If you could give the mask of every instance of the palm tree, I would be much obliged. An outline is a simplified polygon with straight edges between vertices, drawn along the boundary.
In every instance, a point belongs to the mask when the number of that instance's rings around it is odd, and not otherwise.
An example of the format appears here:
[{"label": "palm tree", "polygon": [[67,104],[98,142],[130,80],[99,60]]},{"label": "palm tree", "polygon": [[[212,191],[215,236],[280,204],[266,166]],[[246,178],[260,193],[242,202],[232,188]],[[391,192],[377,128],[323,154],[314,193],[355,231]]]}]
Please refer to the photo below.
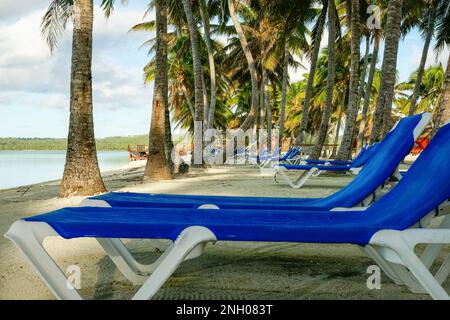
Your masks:
[{"label": "palm tree", "polygon": [[153,98],[152,117],[149,138],[149,145],[148,156],[144,174],[144,180],[166,180],[171,179],[170,168],[167,160],[166,143],[166,127],[165,123],[167,120],[166,110],[168,110],[168,96],[167,53],[167,4],[166,0],[155,0],[156,32],[155,76]]},{"label": "palm tree", "polygon": [[[436,25],[437,26],[436,35],[436,40],[435,51],[440,52],[446,45],[449,46],[450,44],[450,0],[443,0],[440,4],[438,11],[438,17]],[[439,104],[438,109],[437,123],[443,125],[450,121],[450,55],[449,55],[446,68],[444,88],[442,92],[442,97]]]},{"label": "palm tree", "polygon": [[[444,86],[445,76],[445,72],[441,64],[430,67],[424,70],[418,92],[417,94],[420,99],[416,107],[417,112],[433,112],[435,117],[438,109],[437,107],[442,96],[442,91]],[[416,71],[410,75],[408,81],[396,85],[396,97],[395,104],[397,108],[399,107],[402,109],[396,111],[404,114],[408,114],[412,97],[411,92],[416,85],[419,71]]]},{"label": "palm tree", "polygon": [[310,9],[311,5],[310,1],[287,1],[285,0],[275,4],[274,12],[270,15],[275,16],[275,20],[281,20],[283,25],[283,30],[281,34],[281,38],[283,62],[283,70],[281,84],[282,91],[280,116],[279,139],[279,147],[282,148],[282,144],[284,132],[284,127],[287,96],[287,91],[289,84],[288,73],[290,61],[294,59],[290,57],[291,52],[299,54],[310,49],[305,36],[307,32],[306,24],[312,17],[315,12]]},{"label": "palm tree", "polygon": [[438,124],[443,125],[449,122],[450,120],[450,56],[449,54],[445,76],[445,83],[442,95],[438,109],[438,117],[439,121]]},{"label": "palm tree", "polygon": [[420,64],[418,69],[417,80],[413,90],[409,112],[410,116],[414,114],[416,110],[416,106],[419,95],[419,91],[424,71],[429,49],[430,44],[434,34],[435,25],[437,9],[439,2],[438,0],[434,0],[429,4],[427,3],[425,7],[426,11],[418,10],[419,14],[421,15],[420,19],[414,21],[418,21],[419,27],[422,32],[425,36],[425,40],[422,52]]},{"label": "palm tree", "polygon": [[[179,21],[179,11],[184,16],[183,8],[176,7],[177,1],[171,0],[169,3],[168,23],[170,26],[168,34],[168,63],[169,67],[168,71],[169,85],[169,108],[172,113],[176,126],[186,129],[193,135],[194,133],[194,122],[195,114],[193,100],[194,85],[193,84],[194,73],[192,63],[192,56],[190,48],[190,40],[185,21]],[[217,100],[213,126],[217,128],[226,129],[231,116],[231,112],[228,107],[230,98],[234,91],[230,86],[228,78],[225,74],[228,72],[227,67],[223,62],[225,58],[225,50],[219,42],[212,40],[215,56],[217,75]],[[149,46],[149,50],[148,55],[152,57],[144,69],[146,84],[153,82],[155,79],[155,55],[156,49],[155,44],[156,38],[150,38],[141,46]],[[137,24],[130,29],[136,31],[154,32],[155,28],[155,20],[150,20]],[[200,42],[200,54],[202,66],[208,63],[208,54],[205,42]],[[172,148],[166,146],[166,149],[171,150]],[[204,76],[209,72],[206,69]],[[167,125],[165,131],[169,130]],[[166,139],[171,141],[167,135]],[[181,22],[181,26],[177,25]]]},{"label": "palm tree", "polygon": [[379,30],[374,30],[372,36],[374,45],[371,57],[369,70],[368,79],[364,95],[364,101],[358,135],[357,140],[358,145],[358,149],[361,149],[364,143],[364,133],[366,129],[367,116],[371,99],[371,92],[374,78],[376,70],[376,66],[378,57],[379,46],[380,40],[380,34]]},{"label": "palm tree", "polygon": [[382,67],[382,76],[376,108],[374,115],[374,121],[370,139],[372,143],[381,139],[391,126],[391,118],[392,102],[396,77],[397,56],[399,41],[401,33],[401,23],[403,0],[391,0],[388,7],[386,28],[385,33],[386,36]]},{"label": "palm tree", "polygon": [[360,59],[360,37],[361,33],[360,26],[360,7],[359,0],[352,0],[351,3],[351,74],[349,102],[346,115],[346,123],[343,137],[337,157],[338,160],[346,161],[351,157],[351,153],[353,142],[353,138],[355,130],[357,113],[358,113],[360,96],[359,97],[360,65],[359,67]]},{"label": "palm tree", "polygon": [[237,16],[236,10],[233,1],[235,0],[227,0],[229,12],[234,26],[237,33],[239,37],[240,43],[247,62],[251,80],[251,88],[252,92],[251,101],[251,107],[246,119],[241,126],[241,130],[246,131],[252,127],[256,119],[258,111],[259,100],[258,77],[255,60],[248,43],[247,38],[245,34]]},{"label": "palm tree", "polygon": [[[362,99],[365,93],[365,81],[367,72],[367,68],[369,63],[370,41],[370,34],[369,34],[365,36],[366,42],[366,44],[364,58],[363,67],[361,73],[360,80],[358,105],[358,110],[362,109],[361,108],[361,105]],[[356,138],[357,146],[356,150],[360,150],[362,146],[361,147],[359,136],[359,130]]]},{"label": "palm tree", "polygon": [[281,104],[280,121],[278,143],[278,145],[281,151],[283,141],[284,127],[285,117],[286,105],[286,101],[288,81],[289,56],[290,55],[288,45],[288,43],[285,39],[283,63],[282,87],[282,95]]},{"label": "palm tree", "polygon": [[65,166],[59,196],[63,197],[91,195],[106,192],[106,188],[104,184],[99,170],[94,132],[92,94],[92,43],[93,21],[93,0],[53,0],[43,18],[41,27],[43,35],[46,39],[52,52],[55,48],[69,18],[73,18],[74,25],[73,32],[71,80],[70,91],[70,115],[67,152]]},{"label": "palm tree", "polygon": [[197,25],[195,21],[190,0],[182,0],[182,2],[188,25],[191,44],[191,48],[194,71],[194,93],[195,115],[195,125],[196,127],[194,140],[195,150],[193,158],[193,164],[199,165],[203,164],[202,155],[203,123],[204,119],[203,82],[202,84],[203,75],[202,66],[200,58],[198,35]]},{"label": "palm tree", "polygon": [[199,8],[203,25],[206,45],[208,53],[208,59],[210,75],[210,99],[208,111],[207,117],[207,121],[206,126],[208,129],[213,128],[217,96],[216,79],[216,70],[214,58],[213,44],[211,40],[210,19],[207,3],[205,3],[205,0],[199,0]]},{"label": "palm tree", "polygon": [[312,41],[311,46],[313,49],[309,59],[311,63],[306,90],[302,111],[302,116],[298,134],[295,141],[295,145],[299,145],[303,143],[305,136],[306,131],[309,118],[309,109],[312,90],[314,82],[314,78],[316,71],[318,56],[319,58],[320,47],[323,31],[327,15],[327,10],[328,8],[326,0],[322,1],[322,9],[315,25],[313,28],[312,37]]},{"label": "palm tree", "polygon": [[320,127],[316,143],[310,155],[310,159],[318,159],[322,151],[327,135],[328,127],[332,109],[333,101],[333,89],[335,78],[335,47],[337,20],[336,8],[334,0],[328,0],[328,33],[329,31],[328,40],[328,70],[326,92],[326,99],[325,108],[322,115]]}]

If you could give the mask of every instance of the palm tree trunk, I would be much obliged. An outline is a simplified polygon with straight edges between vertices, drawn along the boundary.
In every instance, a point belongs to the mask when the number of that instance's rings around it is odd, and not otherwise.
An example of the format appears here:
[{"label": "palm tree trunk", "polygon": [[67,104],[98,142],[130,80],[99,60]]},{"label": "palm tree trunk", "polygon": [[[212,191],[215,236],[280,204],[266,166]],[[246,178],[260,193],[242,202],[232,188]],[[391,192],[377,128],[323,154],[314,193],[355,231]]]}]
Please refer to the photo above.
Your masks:
[{"label": "palm tree trunk", "polygon": [[184,83],[181,85],[181,89],[182,91],[187,104],[188,104],[189,109],[193,120],[194,118],[195,120],[195,111],[194,107],[192,103],[191,97],[188,93],[187,89]]},{"label": "palm tree trunk", "polygon": [[281,150],[283,142],[284,128],[285,118],[286,107],[287,93],[288,77],[289,57],[289,53],[287,40],[285,37],[284,54],[284,60],[283,71],[282,86],[281,109],[280,115],[279,140],[279,144],[280,150]]},{"label": "palm tree trunk", "polygon": [[337,157],[338,160],[344,161],[348,160],[351,156],[353,141],[356,125],[356,120],[359,108],[360,96],[359,94],[360,70],[359,66],[360,62],[360,39],[361,35],[360,26],[360,13],[359,15],[360,7],[359,0],[352,0],[351,3],[351,66],[350,83],[350,94],[349,98],[350,100],[349,107],[347,108],[345,129]]},{"label": "palm tree trunk", "polygon": [[413,92],[411,99],[411,102],[409,110],[409,116],[411,116],[415,113],[417,101],[419,96],[419,92],[422,81],[429,48],[434,32],[434,28],[436,17],[436,13],[438,1],[434,1],[431,9],[431,13],[429,19],[427,27],[427,32],[425,42],[423,48],[421,59],[415,84]]},{"label": "palm tree trunk", "polygon": [[260,92],[260,101],[259,99],[260,105],[259,109],[260,111],[260,128],[263,129],[264,129],[265,117],[266,110],[265,105],[265,92],[266,74],[264,69],[262,65],[261,68],[261,75],[262,73]]},{"label": "palm tree trunk", "polygon": [[[335,134],[334,143],[332,144],[337,145],[338,145],[339,139],[339,134],[341,126],[342,118],[342,108],[339,108],[338,120],[337,121]],[[333,147],[333,151],[331,157],[332,158],[334,159],[336,157],[337,151],[337,146]]]},{"label": "palm tree trunk", "polygon": [[259,97],[258,88],[258,79],[255,61],[248,44],[247,40],[237,16],[233,2],[235,0],[227,0],[230,16],[232,20],[237,33],[239,37],[242,49],[246,58],[251,79],[252,90],[252,94],[251,107],[246,119],[242,124],[240,128],[244,131],[246,131],[251,128],[257,116],[258,108],[258,101]]},{"label": "palm tree trunk", "polygon": [[328,29],[329,33],[328,38],[328,69],[326,93],[326,101],[321,120],[317,141],[310,155],[310,159],[314,160],[319,158],[320,156],[327,136],[333,101],[333,90],[335,79],[335,51],[336,29],[336,15],[335,0],[330,0],[328,3]]},{"label": "palm tree trunk", "polygon": [[205,129],[207,129],[208,125],[207,125],[209,110],[208,99],[207,88],[204,74],[202,73],[202,78],[201,76],[202,82],[202,86],[203,104],[204,108],[203,113],[203,120]]},{"label": "palm tree trunk", "polygon": [[374,115],[374,121],[371,136],[371,143],[378,141],[383,137],[386,130],[391,124],[391,117],[392,103],[396,78],[397,57],[399,42],[403,0],[390,0],[387,15],[387,21],[385,33],[386,35],[382,67],[382,75],[376,107]]},{"label": "palm tree trunk", "polygon": [[203,129],[204,113],[203,93],[202,78],[202,67],[200,57],[198,35],[196,22],[195,23],[190,0],[182,0],[184,11],[187,19],[189,30],[194,73],[194,90],[195,118],[194,120],[196,124],[195,126],[196,130],[194,141],[194,152],[193,161],[194,165],[203,165],[202,152]]},{"label": "palm tree trunk", "polygon": [[167,160],[166,145],[167,141],[166,124],[168,105],[168,76],[167,53],[167,0],[155,0],[156,28],[156,43],[155,66],[155,75],[153,99],[152,114],[149,138],[149,145],[148,156],[146,166],[144,173],[144,180],[166,180],[171,179],[170,170]]},{"label": "palm tree trunk", "polygon": [[376,65],[378,56],[379,46],[379,34],[374,32],[374,46],[372,54],[370,67],[368,79],[365,92],[363,110],[362,109],[361,121],[357,141],[358,139],[359,149],[363,147],[364,141],[364,133],[366,128],[367,116],[369,106],[371,98],[371,92],[373,84],[373,81],[376,69]]},{"label": "palm tree trunk", "polygon": [[[271,105],[269,92],[266,92],[265,95],[266,114],[267,116],[267,132],[268,136],[267,149],[270,150],[272,149],[272,109]],[[266,76],[266,79],[265,88],[268,84],[268,79]]]},{"label": "palm tree trunk", "polygon": [[68,142],[65,166],[60,189],[60,197],[83,196],[98,194],[106,191],[99,169],[96,148],[96,143],[94,133],[92,91],[92,73],[91,69],[92,57],[93,6],[93,0],[75,0],[73,5],[79,9],[79,14],[74,15],[74,22],[72,52],[72,63],[70,93],[70,118],[69,125]]},{"label": "palm tree trunk", "polygon": [[447,66],[446,70],[444,87],[440,101],[438,110],[441,111],[441,115],[439,116],[439,120],[438,124],[443,125],[447,124],[450,120],[450,54],[447,62]]},{"label": "palm tree trunk", "polygon": [[172,158],[172,154],[174,147],[171,130],[170,113],[169,106],[167,103],[165,110],[165,143],[166,157],[168,164],[170,172],[172,175],[174,172],[175,166]]},{"label": "palm tree trunk", "polygon": [[[367,70],[369,56],[370,46],[370,35],[366,35],[366,44],[364,60],[363,69],[361,73],[360,84],[359,96],[358,103],[358,110],[361,109],[361,102],[363,95],[364,97],[366,83],[365,82],[365,81]],[[360,142],[360,138],[359,133],[360,135],[360,130],[358,131],[357,140],[357,150],[360,150],[362,146]],[[360,125],[359,130],[361,127]]]},{"label": "palm tree trunk", "polygon": [[[258,117],[260,117],[260,105],[258,105],[258,107],[255,118],[253,124],[253,131],[254,137],[258,138],[259,129],[259,125],[260,123],[258,121]],[[261,97],[258,97],[258,102],[260,98]]]},{"label": "palm tree trunk", "polygon": [[317,32],[315,36],[314,42],[314,46],[311,58],[311,64],[305,95],[302,111],[302,117],[300,126],[298,134],[295,141],[295,145],[298,146],[302,144],[304,140],[308,122],[309,118],[309,108],[313,85],[314,83],[314,78],[317,66],[317,63],[320,51],[320,45],[322,37],[326,16],[327,7],[328,6],[324,5],[323,11],[319,17]]},{"label": "palm tree trunk", "polygon": [[213,46],[211,38],[210,25],[210,18],[206,7],[205,0],[199,0],[200,4],[199,7],[202,20],[203,23],[207,49],[208,53],[208,57],[210,76],[210,99],[208,119],[207,124],[207,128],[209,129],[214,127],[215,110],[216,106],[217,97],[216,78],[216,72],[214,56]]},{"label": "palm tree trunk", "polygon": [[370,42],[370,35],[366,35],[366,45],[365,50],[364,61],[360,79],[359,94],[359,96],[360,100],[358,100],[359,104],[358,109],[360,109],[361,101],[362,97],[364,96],[365,88],[365,80],[367,73],[367,69],[369,60]]}]

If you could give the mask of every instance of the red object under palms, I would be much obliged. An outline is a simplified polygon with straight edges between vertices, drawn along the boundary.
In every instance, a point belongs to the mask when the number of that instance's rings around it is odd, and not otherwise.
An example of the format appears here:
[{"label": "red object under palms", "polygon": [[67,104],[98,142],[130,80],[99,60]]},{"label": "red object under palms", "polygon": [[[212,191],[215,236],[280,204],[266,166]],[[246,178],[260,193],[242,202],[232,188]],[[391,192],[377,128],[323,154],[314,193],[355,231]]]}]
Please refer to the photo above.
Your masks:
[{"label": "red object under palms", "polygon": [[412,156],[413,155],[417,155],[421,153],[427,146],[429,144],[430,140],[429,136],[425,136],[427,137],[418,137],[420,138],[416,140],[415,145],[411,151]]}]

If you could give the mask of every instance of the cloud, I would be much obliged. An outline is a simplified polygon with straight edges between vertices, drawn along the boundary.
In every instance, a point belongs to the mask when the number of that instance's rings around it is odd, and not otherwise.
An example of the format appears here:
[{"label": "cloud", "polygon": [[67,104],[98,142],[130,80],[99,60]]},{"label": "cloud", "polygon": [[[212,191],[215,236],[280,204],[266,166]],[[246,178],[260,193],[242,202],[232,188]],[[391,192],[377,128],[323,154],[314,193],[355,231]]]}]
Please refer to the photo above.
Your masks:
[{"label": "cloud", "polygon": [[[441,63],[445,71],[445,67],[446,69],[450,48],[446,50],[447,49],[441,50],[438,55],[433,49],[433,44],[431,44],[427,54],[427,58],[425,66],[427,68]],[[409,64],[412,70],[416,70],[420,64],[423,48],[422,46],[415,45],[411,45],[409,50],[410,54],[410,59]]]},{"label": "cloud", "polygon": [[27,14],[32,11],[37,10],[35,9],[46,7],[51,2],[48,0],[34,0],[30,1],[16,0],[2,0],[0,3],[0,20],[4,23],[12,20],[17,18],[18,16],[22,16]]},{"label": "cloud", "polygon": [[[40,33],[40,20],[49,1],[44,1],[44,7],[40,1],[41,7],[11,21],[0,24],[0,110],[5,105],[26,106],[37,102],[32,100],[39,98],[38,108],[64,108],[68,106],[69,102],[71,52],[71,25],[63,34],[59,47],[52,56]],[[142,21],[145,6],[141,8],[132,8],[122,7],[114,12],[110,19],[106,19],[100,8],[96,7],[94,15],[93,72],[93,88],[95,108],[103,109],[134,108],[138,106],[149,105],[151,100],[152,86],[146,88],[143,84],[143,73],[142,69],[148,59],[145,50],[138,50],[141,43],[152,35],[140,33],[127,33],[131,26]],[[9,10],[11,15],[18,15],[26,11],[18,9],[22,7],[13,5]],[[4,8],[3,1],[0,8]]]},{"label": "cloud", "polygon": [[[68,25],[61,39],[57,49],[52,56],[40,32],[41,18],[50,2],[38,0],[29,1],[15,0],[0,0],[0,114],[0,136],[43,136],[64,137],[67,133],[70,96],[71,48],[72,25]],[[146,40],[154,35],[147,33],[128,32],[133,25],[141,22],[148,5],[148,1],[132,2],[127,7],[118,5],[110,19],[106,19],[98,5],[101,1],[95,0],[92,73],[93,77],[93,92],[95,127],[96,134],[100,137],[105,136],[147,133],[150,120],[153,86],[143,86],[143,67],[148,61],[146,49],[139,50],[140,45]]]}]

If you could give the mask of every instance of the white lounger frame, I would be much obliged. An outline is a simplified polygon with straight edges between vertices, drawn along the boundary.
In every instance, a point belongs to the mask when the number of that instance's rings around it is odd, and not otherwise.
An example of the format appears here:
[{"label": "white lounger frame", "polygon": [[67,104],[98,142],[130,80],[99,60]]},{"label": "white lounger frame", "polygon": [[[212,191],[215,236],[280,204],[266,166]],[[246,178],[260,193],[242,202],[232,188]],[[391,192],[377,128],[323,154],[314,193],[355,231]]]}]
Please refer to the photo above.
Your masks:
[{"label": "white lounger frame", "polygon": [[[383,230],[374,234],[369,243],[362,248],[396,284],[405,285],[414,292],[425,292],[435,299],[450,299],[448,295],[441,285],[450,274],[450,255],[448,255],[437,273],[433,276],[429,269],[437,257],[443,246],[450,243],[450,216],[446,216],[438,229],[418,228],[437,214],[433,212],[422,220],[418,225],[405,231]],[[155,262],[149,265],[144,265],[137,262],[120,239],[97,239],[108,255],[123,275],[135,285],[143,284],[133,298],[137,300],[151,299],[165,283],[183,261],[199,257],[202,253],[207,243],[217,241],[216,237],[209,229],[199,226],[191,226],[182,231],[178,237]],[[82,299],[82,298],[44,248],[42,244],[45,237],[59,236],[48,224],[41,222],[29,222],[20,220],[15,222],[5,236],[15,243],[35,269],[37,273],[58,299]],[[414,251],[414,247],[419,243],[428,245],[419,258]],[[214,208],[214,205],[206,205],[201,208]],[[441,211],[450,211],[446,205]],[[94,205],[95,202],[87,202],[86,204]]]},{"label": "white lounger frame", "polygon": [[[216,237],[208,228],[193,226],[182,231],[176,240],[152,265],[141,265],[134,259],[125,246],[119,239],[97,239],[112,260],[125,277],[135,284],[143,284],[133,297],[133,300],[144,300],[151,299],[174,272],[183,261],[195,258],[201,255],[205,246],[209,242],[216,242]],[[46,237],[59,236],[48,224],[41,222],[29,222],[21,220],[15,222],[5,236],[13,242],[23,253],[40,277],[58,299],[81,300],[81,296],[68,280],[63,272],[49,255],[42,244]]]},{"label": "white lounger frame", "polygon": [[[288,176],[286,172],[291,171],[280,165],[276,165],[273,167],[274,173],[274,177],[273,175],[274,182],[278,183],[277,179],[277,175],[280,175],[286,183],[294,189],[299,189],[312,177],[318,177],[323,171],[316,167],[312,167],[311,169],[307,170],[298,170],[303,172],[297,179],[293,180]],[[422,118],[414,130],[413,134],[415,142],[419,138],[421,134],[430,121],[432,117],[430,113],[423,113]],[[346,172],[356,175],[362,170],[362,166],[358,168],[351,168]],[[395,129],[399,122],[397,121],[391,130],[391,131]],[[325,163],[326,166],[330,163]]]}]

